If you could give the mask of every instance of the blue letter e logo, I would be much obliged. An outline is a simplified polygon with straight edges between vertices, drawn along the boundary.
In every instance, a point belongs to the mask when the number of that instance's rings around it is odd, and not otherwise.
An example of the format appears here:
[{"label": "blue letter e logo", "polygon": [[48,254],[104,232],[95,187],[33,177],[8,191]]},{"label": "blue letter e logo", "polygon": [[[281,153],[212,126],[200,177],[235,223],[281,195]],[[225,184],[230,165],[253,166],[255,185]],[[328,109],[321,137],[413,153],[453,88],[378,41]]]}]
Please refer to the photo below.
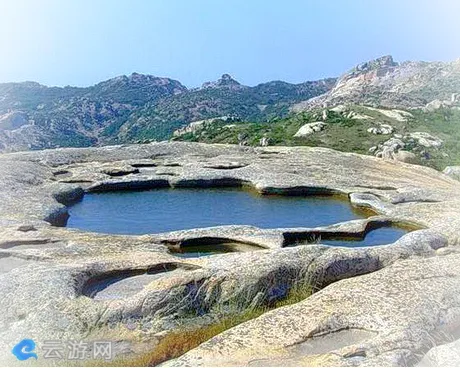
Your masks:
[{"label": "blue letter e logo", "polygon": [[16,357],[18,360],[23,361],[33,357],[33,358],[37,359],[37,355],[34,351],[36,346],[34,341],[30,339],[25,339],[21,341],[12,349],[12,352]]}]

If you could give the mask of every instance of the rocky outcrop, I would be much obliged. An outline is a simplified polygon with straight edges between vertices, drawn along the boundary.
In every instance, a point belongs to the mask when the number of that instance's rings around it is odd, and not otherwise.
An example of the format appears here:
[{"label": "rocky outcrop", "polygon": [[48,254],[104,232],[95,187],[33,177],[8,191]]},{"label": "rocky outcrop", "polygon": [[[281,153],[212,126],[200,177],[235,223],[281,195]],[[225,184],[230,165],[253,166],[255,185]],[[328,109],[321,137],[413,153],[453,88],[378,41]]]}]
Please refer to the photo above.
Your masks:
[{"label": "rocky outcrop", "polygon": [[[40,344],[43,340],[114,340],[127,345],[134,354],[154,348],[160,337],[173,329],[214,322],[235,305],[233,313],[254,305],[267,305],[285,297],[296,282],[308,281],[314,286],[315,294],[299,303],[269,312],[225,332],[171,363],[179,365],[243,365],[258,364],[297,365],[320,364],[335,365],[366,364],[389,365],[415,362],[432,347],[432,336],[460,324],[458,290],[459,254],[456,245],[460,244],[460,183],[432,169],[320,148],[298,147],[257,148],[186,143],[157,143],[152,144],[79,149],[61,149],[0,155],[0,293],[3,313],[0,317],[0,348],[7,351],[26,335]],[[68,205],[94,190],[171,187],[222,186],[252,187],[263,194],[308,195],[342,195],[354,205],[376,211],[381,215],[320,228],[262,229],[246,226],[230,226],[137,236],[118,236],[91,233],[55,226],[64,224]],[[339,248],[304,242],[311,236],[325,237],[366,235],[371,229],[392,224],[403,224],[427,229],[410,232],[395,243],[367,248]],[[180,258],[173,250],[202,241],[214,244],[230,241],[256,248],[245,253],[230,253],[190,259]],[[13,356],[1,355],[1,364],[15,364]]]},{"label": "rocky outcrop", "polygon": [[425,132],[412,132],[414,133],[409,133],[405,138],[409,140],[414,140],[421,146],[428,148],[434,147],[437,148],[441,147],[443,143],[443,141],[437,137]]},{"label": "rocky outcrop", "polygon": [[408,62],[398,63],[394,62],[391,56],[385,56],[357,66],[340,77],[334,87],[322,96],[316,97],[293,106],[293,111],[304,111],[315,107],[334,106],[340,104],[363,104],[373,106],[395,107],[404,108],[417,107],[422,108],[433,100],[451,100],[453,93],[457,93],[460,89],[460,63],[456,61],[446,63],[438,62]]},{"label": "rocky outcrop", "polygon": [[388,135],[393,133],[394,132],[394,128],[391,125],[387,124],[379,124],[378,126],[372,127],[367,129],[367,132],[377,135]]},{"label": "rocky outcrop", "polygon": [[299,128],[299,129],[294,135],[294,137],[302,137],[310,135],[316,132],[322,131],[327,125],[326,123],[322,122],[314,122],[312,123],[308,123]]},{"label": "rocky outcrop", "polygon": [[0,130],[14,130],[20,128],[20,127],[29,123],[28,115],[20,111],[15,111],[13,112],[9,112],[2,115],[0,115]]},{"label": "rocky outcrop", "polygon": [[428,112],[432,112],[442,108],[459,108],[460,97],[459,93],[452,93],[452,94],[448,100],[444,100],[436,99],[426,104],[423,108],[424,111]]},{"label": "rocky outcrop", "polygon": [[181,128],[173,132],[173,137],[178,137],[188,133],[196,133],[212,125],[217,122],[237,122],[241,119],[235,116],[223,116],[219,117],[192,122],[184,127]]},{"label": "rocky outcrop", "polygon": [[[403,162],[416,163],[430,158],[428,151],[425,150],[429,148],[437,150],[443,145],[443,141],[437,137],[425,132],[414,132],[403,135],[397,134],[377,146],[371,148],[369,151],[373,153],[377,157],[387,159],[395,159]],[[405,148],[408,148],[412,151],[409,151]]]},{"label": "rocky outcrop", "polygon": [[449,166],[444,169],[443,173],[455,179],[460,181],[460,166]]},{"label": "rocky outcrop", "polygon": [[203,83],[202,88],[201,86],[202,89],[213,88],[224,88],[233,89],[247,88],[249,87],[245,86],[242,85],[234,79],[228,74],[224,74],[216,81]]}]

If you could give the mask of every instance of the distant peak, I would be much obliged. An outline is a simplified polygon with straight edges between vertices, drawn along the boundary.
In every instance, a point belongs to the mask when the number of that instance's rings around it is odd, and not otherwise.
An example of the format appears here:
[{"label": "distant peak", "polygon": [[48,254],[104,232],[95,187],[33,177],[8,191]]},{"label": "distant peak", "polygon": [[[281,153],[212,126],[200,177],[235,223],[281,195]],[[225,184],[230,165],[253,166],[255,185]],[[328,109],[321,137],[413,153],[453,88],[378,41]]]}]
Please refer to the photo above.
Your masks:
[{"label": "distant peak", "polygon": [[233,83],[240,84],[240,83],[235,80],[235,78],[234,80],[230,74],[224,73],[221,77],[218,81],[218,82],[225,83],[230,83],[235,84]]},{"label": "distant peak", "polygon": [[390,55],[385,55],[370,62],[373,62],[379,65],[386,66],[395,66],[399,64],[395,62],[394,63],[393,57]]},{"label": "distant peak", "polygon": [[187,88],[177,81],[173,79],[162,77],[158,77],[153,75],[147,74],[143,74],[134,72],[129,75],[123,75],[115,77],[99,83],[92,87],[101,87],[105,89],[118,88],[126,88],[127,86],[131,86],[131,88],[148,88],[165,87],[173,89],[177,92],[186,91]]},{"label": "distant peak", "polygon": [[203,83],[202,88],[220,88],[225,87],[234,89],[244,87],[229,74],[225,73],[216,81],[207,82]]},{"label": "distant peak", "polygon": [[351,71],[354,72],[365,72],[382,68],[393,67],[394,67],[398,66],[398,63],[394,62],[393,57],[390,55],[386,55],[381,57],[359,64]]}]

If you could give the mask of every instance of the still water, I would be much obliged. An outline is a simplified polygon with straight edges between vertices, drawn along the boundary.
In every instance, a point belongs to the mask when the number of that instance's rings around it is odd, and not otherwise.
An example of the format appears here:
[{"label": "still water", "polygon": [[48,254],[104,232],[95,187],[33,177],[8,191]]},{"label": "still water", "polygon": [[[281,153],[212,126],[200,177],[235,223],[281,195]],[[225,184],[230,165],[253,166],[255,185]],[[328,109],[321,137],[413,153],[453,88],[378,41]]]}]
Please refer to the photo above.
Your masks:
[{"label": "still water", "polygon": [[[316,227],[366,217],[366,213],[355,209],[346,201],[332,197],[264,196],[236,189],[157,189],[148,191],[133,191],[109,192],[85,195],[83,200],[70,208],[70,216],[67,226],[94,232],[120,234],[148,234],[187,229],[224,225],[251,225],[264,228],[301,227]],[[363,239],[321,239],[319,243],[334,246],[359,247],[393,243],[407,232],[398,228],[389,227],[373,230]],[[182,254],[183,257],[194,257],[215,253],[236,251],[231,247],[203,245],[202,249],[190,249]]]},{"label": "still water", "polygon": [[67,226],[90,231],[119,234],[144,234],[222,225],[251,225],[263,228],[298,227],[316,227],[359,218],[364,218],[365,214],[352,208],[348,202],[330,197],[264,196],[236,189],[158,189],[147,191],[108,192],[84,195],[83,200],[70,208],[70,216]]}]

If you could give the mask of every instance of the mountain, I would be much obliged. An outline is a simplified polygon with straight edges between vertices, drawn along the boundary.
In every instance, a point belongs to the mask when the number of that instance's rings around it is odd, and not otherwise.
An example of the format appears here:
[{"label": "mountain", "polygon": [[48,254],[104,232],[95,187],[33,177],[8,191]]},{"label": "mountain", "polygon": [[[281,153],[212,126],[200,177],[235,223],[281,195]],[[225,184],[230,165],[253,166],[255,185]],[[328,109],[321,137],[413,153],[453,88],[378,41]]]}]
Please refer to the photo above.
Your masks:
[{"label": "mountain", "polygon": [[124,124],[119,127],[111,127],[107,138],[113,143],[150,139],[169,139],[174,131],[190,122],[218,117],[227,116],[246,121],[265,121],[282,116],[287,116],[292,105],[304,99],[324,93],[336,83],[334,78],[298,84],[294,84],[278,81],[269,82],[250,87],[241,85],[226,73],[218,81],[205,83],[201,88],[172,96],[166,97],[154,102],[149,102],[140,109],[132,113]]},{"label": "mountain", "polygon": [[[235,135],[221,138],[214,137],[213,121],[251,126],[250,130],[257,126],[277,132],[271,141],[276,143],[322,145],[336,148],[345,147],[359,152],[366,151],[369,147],[355,143],[349,145],[331,141],[343,134],[348,135],[360,124],[350,122],[348,114],[361,114],[361,107],[367,107],[362,115],[370,116],[371,108],[401,109],[409,112],[415,109],[422,111],[417,115],[422,119],[427,110],[432,111],[446,109],[445,121],[453,121],[449,111],[460,104],[460,59],[452,62],[423,62],[419,61],[395,62],[391,56],[385,56],[358,65],[340,77],[294,84],[281,81],[273,81],[253,86],[243,85],[228,74],[224,74],[216,81],[205,82],[200,88],[189,89],[176,80],[135,73],[110,79],[87,88],[67,87],[47,87],[34,82],[0,84],[0,151],[10,151],[70,146],[86,146],[170,139],[175,131],[188,132],[184,135],[176,132],[174,139],[235,141]],[[320,111],[325,113],[336,108],[342,111],[337,119],[347,131],[338,130],[334,135],[321,141],[311,138],[301,140],[283,136],[287,131],[280,119],[293,129],[298,127],[298,122],[316,123],[310,119],[296,118],[295,114]],[[362,130],[375,128],[373,119],[361,119]],[[397,119],[386,123],[396,124],[398,129],[405,129]],[[203,132],[190,135],[197,127],[206,127]],[[258,142],[261,138],[254,134],[249,141]],[[192,122],[200,122],[191,129],[187,128]],[[439,114],[433,112],[437,121],[442,122]],[[209,134],[205,140],[200,133],[206,133],[207,128]],[[329,130],[313,136],[327,135]],[[383,121],[379,115],[374,120]]]},{"label": "mountain", "polygon": [[224,74],[216,81],[206,82],[202,85],[201,89],[210,88],[226,88],[235,89],[246,88],[248,87],[242,85],[234,79],[228,74]]},{"label": "mountain", "polygon": [[335,84],[335,78],[297,84],[275,81],[252,87],[244,86],[225,73],[218,81],[204,83],[201,88],[189,90],[178,81],[172,79],[134,73],[129,76],[122,76],[107,80],[87,88],[67,87],[47,87],[34,82],[0,84],[0,151],[11,151],[70,146],[85,146],[163,139],[169,138],[175,130],[195,120],[211,118],[227,115],[245,120],[264,121],[274,117],[287,115],[293,104],[328,91]]},{"label": "mountain", "polygon": [[[100,135],[105,128],[113,124],[124,122],[131,113],[148,102],[154,102],[163,97],[185,92],[187,88],[175,80],[142,75],[134,73],[130,76],[117,77],[88,88],[64,87],[47,87],[34,82],[0,84],[0,149],[11,151],[18,150],[63,146],[89,146],[99,143]],[[11,119],[15,119],[14,125]]]},{"label": "mountain", "polygon": [[376,107],[380,106],[392,108],[415,108],[422,107],[434,100],[450,100],[452,95],[460,92],[460,59],[452,62],[435,62],[409,61],[401,63],[395,62],[391,56],[386,56],[360,64],[340,77],[332,89],[320,96],[299,103],[292,107],[293,112],[305,111],[315,107],[326,106],[332,106],[340,104],[362,104]]}]

